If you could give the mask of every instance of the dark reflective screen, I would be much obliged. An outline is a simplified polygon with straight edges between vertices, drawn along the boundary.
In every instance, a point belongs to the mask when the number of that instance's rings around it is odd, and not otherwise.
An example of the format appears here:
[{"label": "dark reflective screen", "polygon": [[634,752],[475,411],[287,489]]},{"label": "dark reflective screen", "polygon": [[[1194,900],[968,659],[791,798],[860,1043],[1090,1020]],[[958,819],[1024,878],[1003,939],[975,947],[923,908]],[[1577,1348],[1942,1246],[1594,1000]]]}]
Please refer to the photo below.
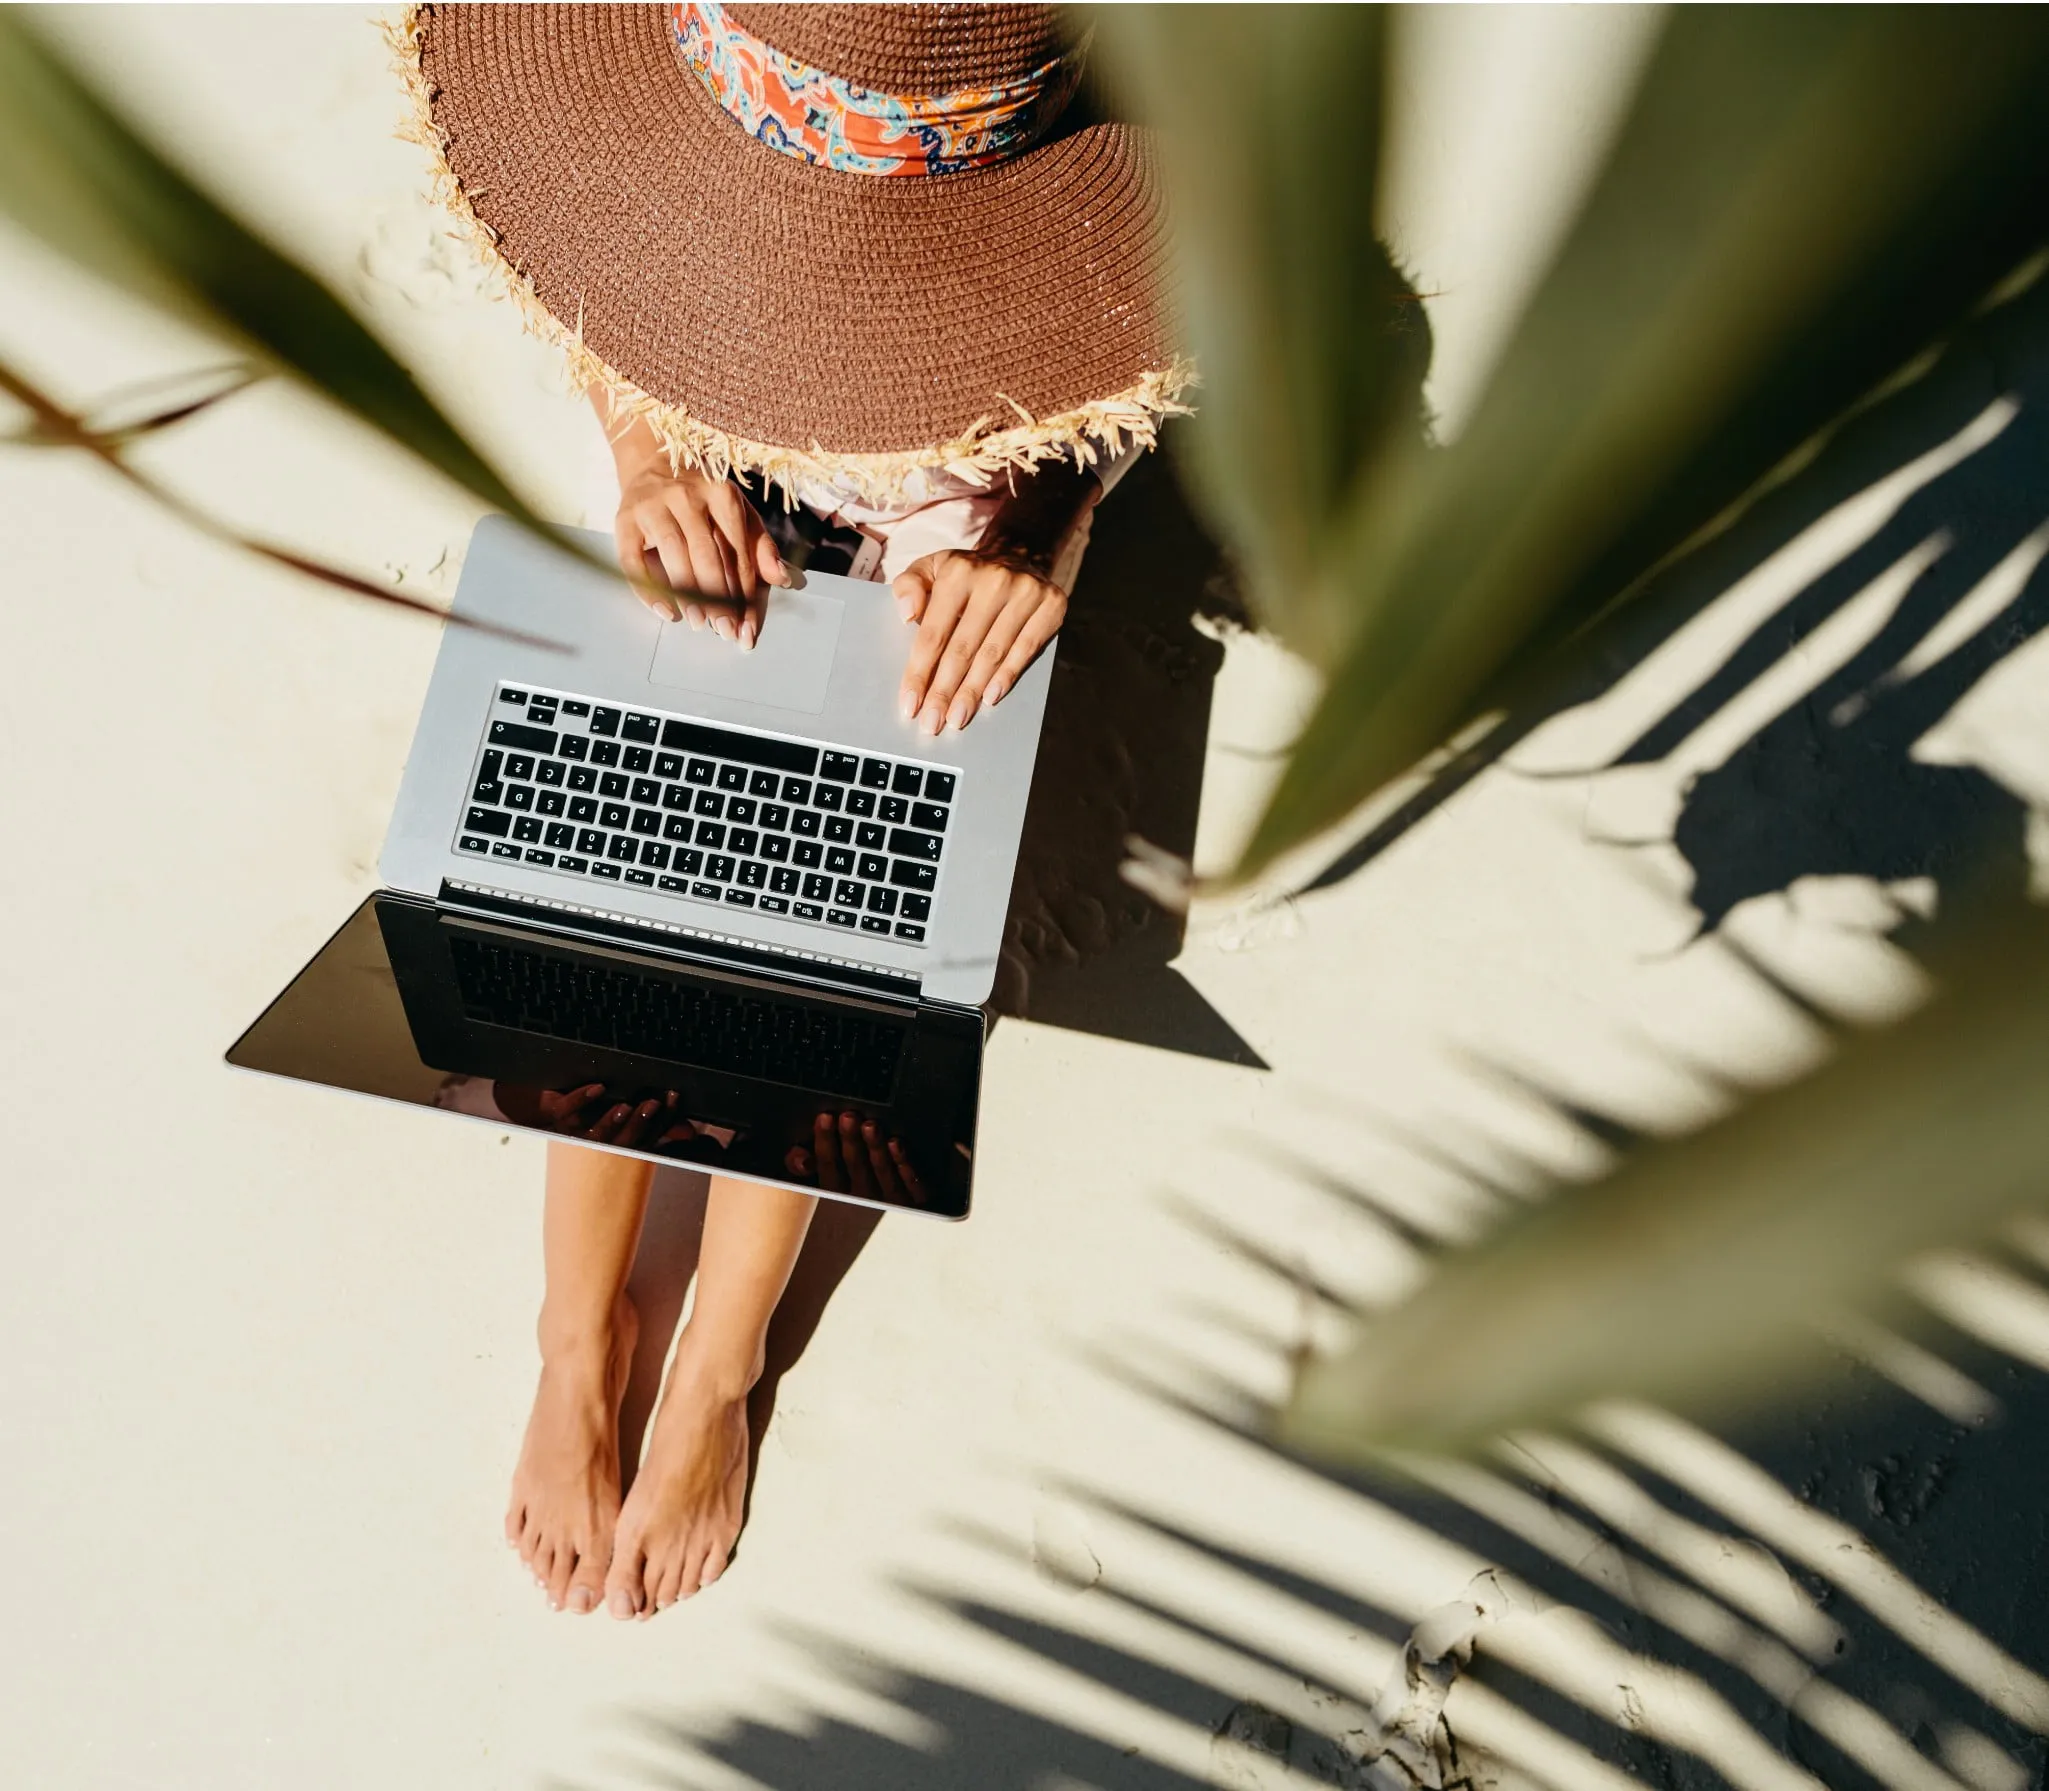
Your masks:
[{"label": "dark reflective screen", "polygon": [[630,947],[595,946],[497,919],[459,917],[414,899],[381,894],[365,902],[227,1055],[233,1065],[481,1118],[497,1124],[863,1201],[961,1218],[967,1212],[981,1046],[980,1016],[811,991],[758,977],[701,969]]}]

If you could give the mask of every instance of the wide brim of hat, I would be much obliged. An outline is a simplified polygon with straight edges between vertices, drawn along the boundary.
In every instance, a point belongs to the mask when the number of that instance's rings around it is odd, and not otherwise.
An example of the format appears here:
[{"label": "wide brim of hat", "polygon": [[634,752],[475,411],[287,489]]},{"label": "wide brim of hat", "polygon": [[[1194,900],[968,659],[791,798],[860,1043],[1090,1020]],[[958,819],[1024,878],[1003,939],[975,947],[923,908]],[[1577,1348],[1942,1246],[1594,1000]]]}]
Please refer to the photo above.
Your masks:
[{"label": "wide brim of hat", "polygon": [[646,420],[681,463],[762,472],[784,483],[821,476],[885,494],[927,468],[977,476],[1058,453],[1148,441],[1187,380],[1165,311],[1165,243],[1156,182],[1142,134],[1121,123],[1085,122],[996,167],[941,176],[881,177],[820,168],[759,143],[722,111],[674,52],[665,6],[459,5],[415,7],[396,40],[413,88],[419,134],[439,156],[445,194],[511,276],[535,323],[569,348],[580,377],[607,390],[617,412]]}]

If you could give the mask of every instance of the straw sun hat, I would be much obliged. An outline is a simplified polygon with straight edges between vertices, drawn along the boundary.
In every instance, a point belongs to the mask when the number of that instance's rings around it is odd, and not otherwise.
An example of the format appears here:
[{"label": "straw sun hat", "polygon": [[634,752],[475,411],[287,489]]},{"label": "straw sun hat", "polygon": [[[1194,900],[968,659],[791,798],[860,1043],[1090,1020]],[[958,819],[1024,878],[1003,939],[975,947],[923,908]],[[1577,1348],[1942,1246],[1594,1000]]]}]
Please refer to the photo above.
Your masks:
[{"label": "straw sun hat", "polygon": [[1088,458],[1152,436],[1189,380],[1165,318],[1159,191],[1140,132],[1090,117],[1074,100],[1082,53],[1047,7],[1016,5],[748,5],[692,0],[677,4],[416,6],[394,35],[414,103],[417,136],[435,153],[441,192],[508,277],[531,325],[567,349],[575,375],[608,394],[616,418],[644,418],[680,465],[758,473],[786,486],[823,479],[883,502],[916,490],[923,472],[987,479],[1060,453]]}]

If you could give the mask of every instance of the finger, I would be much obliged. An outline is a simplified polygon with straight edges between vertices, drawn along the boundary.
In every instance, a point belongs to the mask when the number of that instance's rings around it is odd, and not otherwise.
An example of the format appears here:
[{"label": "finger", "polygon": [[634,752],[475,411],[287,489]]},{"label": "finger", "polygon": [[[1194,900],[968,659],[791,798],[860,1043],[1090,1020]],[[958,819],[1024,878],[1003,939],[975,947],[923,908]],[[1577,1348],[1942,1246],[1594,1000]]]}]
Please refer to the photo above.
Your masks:
[{"label": "finger", "polygon": [[928,1204],[925,1188],[913,1165],[901,1140],[892,1138],[889,1145],[890,1154],[895,1164],[900,1181],[912,1200],[920,1206]]},{"label": "finger", "polygon": [[955,730],[966,726],[981,705],[985,691],[1006,660],[1009,653],[1025,627],[1041,607],[1050,602],[1058,603],[1057,592],[1033,579],[1020,589],[992,622],[983,641],[966,670],[948,712],[948,725]]},{"label": "finger", "polygon": [[1008,652],[987,693],[987,700],[992,706],[1013,688],[1040,652],[1058,631],[1066,611],[1064,598],[1056,610],[1043,608],[1028,619]]},{"label": "finger", "polygon": [[933,556],[925,556],[908,568],[893,581],[892,590],[897,600],[901,617],[907,623],[915,623],[922,616],[931,591]]},{"label": "finger", "polygon": [[[899,696],[900,712],[906,720],[922,714],[933,672],[969,598],[971,581],[965,563],[950,559],[931,580],[918,631],[909,654]],[[926,732],[937,732],[936,724]]]},{"label": "finger", "polygon": [[867,1198],[874,1198],[876,1193],[869,1170],[867,1156],[861,1142],[858,1117],[850,1111],[840,1115],[837,1143],[848,1174],[848,1192]]},{"label": "finger", "polygon": [[654,554],[661,579],[678,591],[692,586],[691,562],[686,541],[676,517],[664,506],[648,505],[636,517],[645,545],[645,551],[637,569],[642,577],[653,577],[656,569],[646,564],[646,554]]},{"label": "finger", "polygon": [[661,1102],[651,1099],[632,1109],[630,1115],[613,1141],[626,1146],[637,1146],[644,1136],[649,1124],[661,1110]]},{"label": "finger", "polygon": [[638,525],[627,512],[622,512],[615,520],[614,537],[620,567],[631,583],[629,587],[634,597],[652,612],[666,620],[675,620],[673,607],[657,593],[644,588],[650,575],[646,557],[647,543]]},{"label": "finger", "polygon": [[791,575],[773,538],[757,520],[758,532],[754,538],[753,549],[758,569],[763,580],[772,585],[786,587],[791,583]]},{"label": "finger", "polygon": [[896,1193],[895,1165],[888,1153],[882,1131],[872,1119],[862,1127],[862,1137],[871,1172],[880,1191],[887,1196]]},{"label": "finger", "polygon": [[821,1111],[814,1120],[813,1153],[817,1163],[818,1185],[825,1191],[844,1192],[835,1116]]},{"label": "finger", "polygon": [[593,1142],[611,1142],[615,1134],[633,1112],[631,1106],[620,1102],[603,1114],[586,1135]]},{"label": "finger", "polygon": [[793,1145],[786,1154],[785,1161],[786,1171],[795,1179],[815,1183],[815,1161],[811,1152],[800,1145]]},{"label": "finger", "polygon": [[745,601],[752,603],[759,588],[760,574],[752,548],[751,534],[759,525],[750,505],[737,489],[727,482],[715,490],[710,501],[728,563],[728,572],[734,591]]},{"label": "finger", "polygon": [[680,583],[705,598],[729,601],[731,593],[725,579],[724,564],[714,540],[714,534],[704,516],[678,495],[670,507],[688,552],[689,571]]},{"label": "finger", "polygon": [[949,717],[961,683],[997,618],[1017,595],[1019,581],[1012,575],[995,568],[982,568],[973,582],[970,597],[954,626],[936,665],[919,718],[919,727],[929,734],[936,733]]}]

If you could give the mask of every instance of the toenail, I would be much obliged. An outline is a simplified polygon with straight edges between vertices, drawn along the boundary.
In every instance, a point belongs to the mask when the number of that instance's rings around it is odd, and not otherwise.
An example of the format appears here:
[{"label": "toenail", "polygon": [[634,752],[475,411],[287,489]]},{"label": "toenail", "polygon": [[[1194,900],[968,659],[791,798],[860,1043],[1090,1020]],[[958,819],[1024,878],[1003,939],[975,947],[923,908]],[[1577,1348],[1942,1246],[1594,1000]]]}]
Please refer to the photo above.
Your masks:
[{"label": "toenail", "polygon": [[625,1590],[619,1589],[611,1594],[608,1603],[609,1612],[616,1618],[624,1619],[631,1617],[635,1614],[631,1598]]},{"label": "toenail", "polygon": [[588,1588],[577,1588],[571,1593],[571,1607],[579,1615],[590,1611],[594,1602],[594,1596]]}]

